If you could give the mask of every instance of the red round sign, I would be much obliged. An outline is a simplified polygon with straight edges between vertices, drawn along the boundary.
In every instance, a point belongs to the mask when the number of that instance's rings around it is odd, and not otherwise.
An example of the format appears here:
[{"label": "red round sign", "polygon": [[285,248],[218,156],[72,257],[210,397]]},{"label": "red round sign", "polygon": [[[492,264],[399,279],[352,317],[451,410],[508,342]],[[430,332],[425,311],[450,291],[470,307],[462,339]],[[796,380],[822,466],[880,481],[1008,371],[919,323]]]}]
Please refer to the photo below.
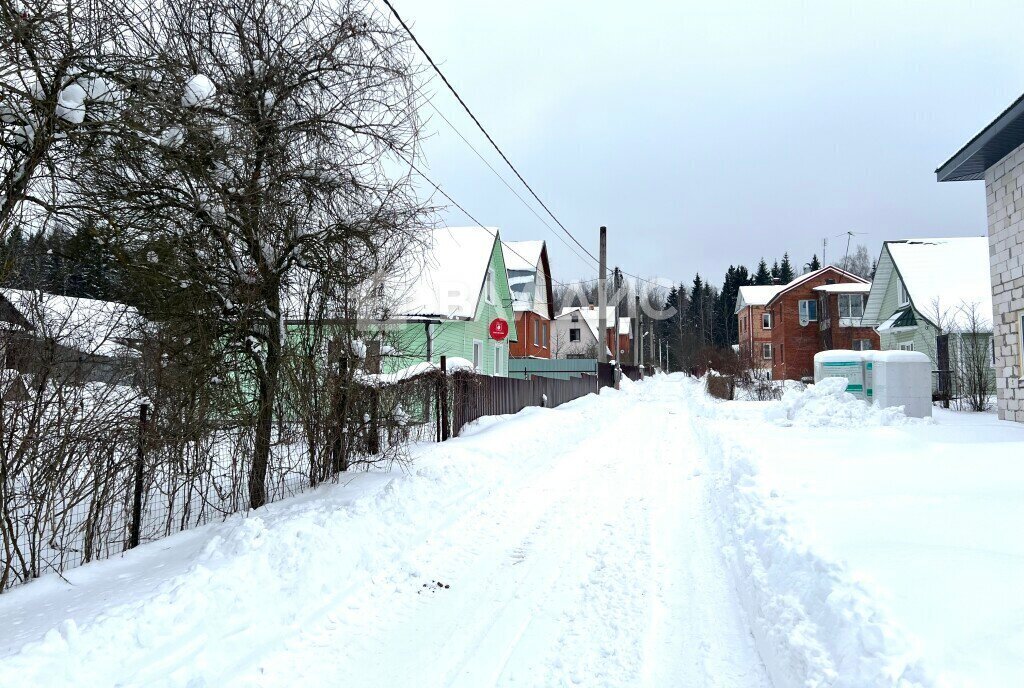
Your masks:
[{"label": "red round sign", "polygon": [[490,322],[489,329],[490,337],[495,340],[500,341],[504,340],[509,335],[509,326],[507,320],[500,318],[496,318]]}]

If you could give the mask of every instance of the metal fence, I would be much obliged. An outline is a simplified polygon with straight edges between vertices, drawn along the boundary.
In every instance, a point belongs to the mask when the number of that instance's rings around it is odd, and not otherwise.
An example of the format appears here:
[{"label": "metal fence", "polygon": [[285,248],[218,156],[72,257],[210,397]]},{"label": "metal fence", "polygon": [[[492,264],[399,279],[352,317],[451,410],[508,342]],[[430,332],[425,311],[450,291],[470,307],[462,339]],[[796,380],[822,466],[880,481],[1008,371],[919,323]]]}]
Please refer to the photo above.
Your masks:
[{"label": "metal fence", "polygon": [[541,377],[534,377],[528,380],[504,377],[483,376],[465,372],[453,374],[451,381],[452,395],[452,434],[457,435],[468,424],[484,416],[514,414],[528,407],[537,406],[552,408],[581,397],[599,391],[598,377],[590,375],[564,380]]}]

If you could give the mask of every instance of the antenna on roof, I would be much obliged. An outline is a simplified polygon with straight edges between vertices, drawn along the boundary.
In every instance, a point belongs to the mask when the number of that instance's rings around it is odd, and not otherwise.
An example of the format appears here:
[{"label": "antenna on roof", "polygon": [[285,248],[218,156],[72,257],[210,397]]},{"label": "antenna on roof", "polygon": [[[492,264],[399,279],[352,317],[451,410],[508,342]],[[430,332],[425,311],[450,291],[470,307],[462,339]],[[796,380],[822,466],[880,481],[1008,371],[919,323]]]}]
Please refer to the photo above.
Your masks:
[{"label": "antenna on roof", "polygon": [[857,235],[858,236],[866,233],[860,232],[846,231],[846,232],[836,235],[836,237],[840,237],[846,234],[847,238],[846,253],[845,253],[843,262],[844,266],[847,265],[850,242],[853,236]]}]

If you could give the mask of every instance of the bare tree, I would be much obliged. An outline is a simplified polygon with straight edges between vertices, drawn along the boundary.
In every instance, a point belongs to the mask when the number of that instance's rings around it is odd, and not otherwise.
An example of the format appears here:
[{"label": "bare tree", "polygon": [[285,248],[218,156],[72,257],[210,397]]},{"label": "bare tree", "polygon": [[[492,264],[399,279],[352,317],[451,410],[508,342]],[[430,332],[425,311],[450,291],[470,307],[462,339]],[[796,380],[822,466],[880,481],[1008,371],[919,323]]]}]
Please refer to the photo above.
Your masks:
[{"label": "bare tree", "polygon": [[4,32],[0,45],[0,238],[5,237],[16,222],[49,223],[58,218],[66,181],[74,176],[95,137],[107,129],[116,107],[116,60],[112,53],[118,48],[123,25],[118,22],[113,2],[95,2],[91,0],[65,0],[57,4],[48,0],[0,0],[0,28]]},{"label": "bare tree", "polygon": [[[143,259],[135,266],[139,274],[159,273],[148,300],[162,321],[177,318],[207,323],[226,375],[232,375],[255,433],[249,484],[251,507],[263,505],[275,410],[279,405],[282,367],[289,336],[285,323],[289,313],[305,309],[310,292],[302,287],[315,284],[319,314],[329,307],[343,332],[331,336],[353,339],[352,288],[388,267],[414,239],[413,228],[421,225],[423,208],[415,199],[408,175],[390,176],[395,156],[415,156],[419,131],[411,59],[406,41],[360,0],[188,0],[149,8],[135,28],[131,104],[123,110],[120,135],[105,138],[102,153],[82,178],[81,193],[94,199],[124,255],[145,256],[156,247],[170,257],[149,267]],[[187,294],[187,312],[162,311],[163,303],[179,304]]]},{"label": "bare tree", "polygon": [[862,244],[856,246],[852,254],[846,255],[839,262],[837,266],[858,276],[868,279],[872,279],[873,269],[873,262],[866,246]]},{"label": "bare tree", "polygon": [[954,331],[950,336],[952,342],[950,354],[953,377],[958,405],[965,410],[980,412],[987,410],[991,404],[991,398],[995,390],[995,380],[991,346],[992,342],[992,334],[990,322],[980,311],[977,305],[964,303],[959,309]]}]

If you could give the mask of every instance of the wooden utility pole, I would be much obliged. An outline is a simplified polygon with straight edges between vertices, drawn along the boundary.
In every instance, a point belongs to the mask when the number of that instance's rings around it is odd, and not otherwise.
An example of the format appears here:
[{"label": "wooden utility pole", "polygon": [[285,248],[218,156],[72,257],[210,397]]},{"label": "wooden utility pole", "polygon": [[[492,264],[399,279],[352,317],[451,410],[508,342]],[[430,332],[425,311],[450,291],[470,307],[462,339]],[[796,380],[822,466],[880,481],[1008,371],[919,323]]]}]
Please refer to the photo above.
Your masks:
[{"label": "wooden utility pole", "polygon": [[606,304],[607,299],[606,290],[606,260],[607,256],[606,235],[606,227],[601,225],[600,230],[599,271],[598,288],[598,340],[598,362],[607,363],[607,339]]}]

